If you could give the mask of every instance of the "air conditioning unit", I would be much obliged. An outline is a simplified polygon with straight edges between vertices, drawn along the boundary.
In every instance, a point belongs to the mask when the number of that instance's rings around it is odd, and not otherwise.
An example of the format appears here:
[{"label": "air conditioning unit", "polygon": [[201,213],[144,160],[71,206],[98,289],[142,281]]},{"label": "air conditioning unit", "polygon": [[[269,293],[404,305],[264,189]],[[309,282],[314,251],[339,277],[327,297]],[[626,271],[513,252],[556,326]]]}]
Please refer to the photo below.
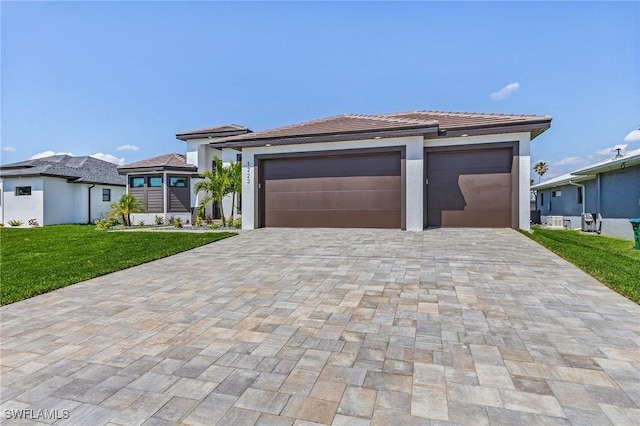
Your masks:
[{"label": "air conditioning unit", "polygon": [[564,228],[563,220],[563,216],[547,216],[547,226],[553,228],[557,228],[559,229]]},{"label": "air conditioning unit", "polygon": [[599,234],[601,230],[602,222],[598,217],[598,213],[583,213],[582,216],[581,225],[581,230],[585,232],[596,232]]}]

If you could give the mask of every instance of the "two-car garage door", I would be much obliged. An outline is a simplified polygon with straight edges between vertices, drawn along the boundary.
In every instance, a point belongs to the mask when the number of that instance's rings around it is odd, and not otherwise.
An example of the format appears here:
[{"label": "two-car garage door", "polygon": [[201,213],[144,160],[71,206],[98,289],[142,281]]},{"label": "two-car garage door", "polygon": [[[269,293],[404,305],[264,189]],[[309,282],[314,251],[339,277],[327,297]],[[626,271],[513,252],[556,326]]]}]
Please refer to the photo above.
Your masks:
[{"label": "two-car garage door", "polygon": [[260,162],[261,186],[261,226],[272,227],[333,227],[400,228],[402,223],[402,203],[401,152],[397,151],[384,152],[358,153],[343,153],[339,155],[310,155],[306,156],[265,159]]},{"label": "two-car garage door", "polygon": [[[273,227],[402,228],[404,224],[405,202],[403,167],[403,152],[398,150],[379,152],[348,152],[263,158],[259,161],[260,177],[260,226]],[[513,179],[514,155],[512,147],[493,147],[484,149],[450,150],[425,150],[425,178],[424,184],[424,227],[513,227],[515,222],[513,205],[518,206]]]}]

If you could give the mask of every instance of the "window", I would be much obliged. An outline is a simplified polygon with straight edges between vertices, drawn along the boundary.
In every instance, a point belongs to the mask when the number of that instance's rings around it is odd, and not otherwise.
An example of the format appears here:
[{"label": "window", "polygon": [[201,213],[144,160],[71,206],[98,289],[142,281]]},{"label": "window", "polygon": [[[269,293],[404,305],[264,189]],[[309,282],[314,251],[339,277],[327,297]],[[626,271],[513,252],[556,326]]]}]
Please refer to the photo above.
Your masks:
[{"label": "window", "polygon": [[148,187],[161,187],[162,185],[162,176],[150,176],[148,179]]},{"label": "window", "polygon": [[578,204],[582,204],[583,202],[583,189],[582,187],[578,187],[577,196],[577,202]]},{"label": "window", "polygon": [[544,193],[540,193],[540,206],[543,207],[544,205]]},{"label": "window", "polygon": [[188,186],[188,178],[186,177],[182,177],[173,176],[169,177],[169,185],[170,187],[174,187],[187,188]]},{"label": "window", "polygon": [[20,187],[15,187],[15,196],[30,196],[32,192],[32,190],[31,186],[18,186]]},{"label": "window", "polygon": [[552,197],[559,197],[563,194],[562,193],[559,189],[558,191],[553,191],[552,193]]},{"label": "window", "polygon": [[236,161],[238,162],[242,162],[242,154],[237,154],[236,157]]},{"label": "window", "polygon": [[103,202],[107,202],[111,201],[111,189],[103,188],[102,191],[102,200]]},{"label": "window", "polygon": [[145,183],[145,178],[143,177],[131,177],[130,180],[130,187],[133,188],[143,188]]}]

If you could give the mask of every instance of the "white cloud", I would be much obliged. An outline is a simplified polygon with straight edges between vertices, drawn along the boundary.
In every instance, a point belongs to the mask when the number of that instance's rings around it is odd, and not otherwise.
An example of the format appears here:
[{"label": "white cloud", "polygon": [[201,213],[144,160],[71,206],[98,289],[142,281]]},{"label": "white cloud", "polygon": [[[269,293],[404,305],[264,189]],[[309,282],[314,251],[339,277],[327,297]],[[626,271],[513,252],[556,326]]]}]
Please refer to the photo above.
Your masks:
[{"label": "white cloud", "polygon": [[121,165],[125,164],[125,158],[119,158],[110,154],[99,153],[95,153],[95,154],[90,155],[91,157],[106,161],[120,165]]},{"label": "white cloud", "polygon": [[2,151],[9,152],[15,152],[16,150],[16,148],[9,146],[5,146],[7,147],[3,147]]},{"label": "white cloud", "polygon": [[520,86],[518,82],[513,82],[515,83],[510,83],[505,86],[498,91],[491,93],[490,98],[493,100],[503,100],[507,98],[514,92],[518,90]]},{"label": "white cloud", "polygon": [[598,150],[594,152],[595,156],[599,157],[606,156],[612,156],[614,151],[612,147],[606,147],[608,148],[603,148]]},{"label": "white cloud", "polygon": [[134,151],[138,151],[139,149],[139,147],[134,145],[128,144],[126,144],[124,145],[119,146],[115,149],[118,151],[129,150]]},{"label": "white cloud", "polygon": [[624,138],[624,141],[627,142],[633,142],[640,141],[640,130],[633,130],[627,134]]},{"label": "white cloud", "polygon": [[66,152],[57,152],[57,153],[51,150],[47,150],[33,155],[29,158],[32,159],[36,159],[48,157],[56,155],[65,155],[74,156],[74,154]]},{"label": "white cloud", "polygon": [[570,156],[562,159],[552,164],[554,166],[572,166],[577,165],[586,164],[586,160],[582,158],[574,156]]}]

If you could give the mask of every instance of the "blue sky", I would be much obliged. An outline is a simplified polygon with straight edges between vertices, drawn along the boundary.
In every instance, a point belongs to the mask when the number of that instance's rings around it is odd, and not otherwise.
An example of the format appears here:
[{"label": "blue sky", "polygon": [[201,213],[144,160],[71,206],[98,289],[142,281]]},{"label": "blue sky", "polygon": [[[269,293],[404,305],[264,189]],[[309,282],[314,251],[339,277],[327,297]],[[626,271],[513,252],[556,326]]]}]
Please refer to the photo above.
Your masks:
[{"label": "blue sky", "polygon": [[479,112],[548,114],[554,118],[551,129],[532,142],[532,162],[543,160],[551,166],[546,179],[611,155],[612,146],[626,142],[629,150],[640,148],[640,97],[640,3],[556,2],[530,3],[517,2],[331,3],[99,2],[1,2],[2,164],[19,161],[47,151],[99,156],[115,161],[130,162],[170,152],[184,152],[184,143],[175,139],[175,132],[228,123],[240,124],[258,130],[341,113],[379,113],[419,109]]}]

